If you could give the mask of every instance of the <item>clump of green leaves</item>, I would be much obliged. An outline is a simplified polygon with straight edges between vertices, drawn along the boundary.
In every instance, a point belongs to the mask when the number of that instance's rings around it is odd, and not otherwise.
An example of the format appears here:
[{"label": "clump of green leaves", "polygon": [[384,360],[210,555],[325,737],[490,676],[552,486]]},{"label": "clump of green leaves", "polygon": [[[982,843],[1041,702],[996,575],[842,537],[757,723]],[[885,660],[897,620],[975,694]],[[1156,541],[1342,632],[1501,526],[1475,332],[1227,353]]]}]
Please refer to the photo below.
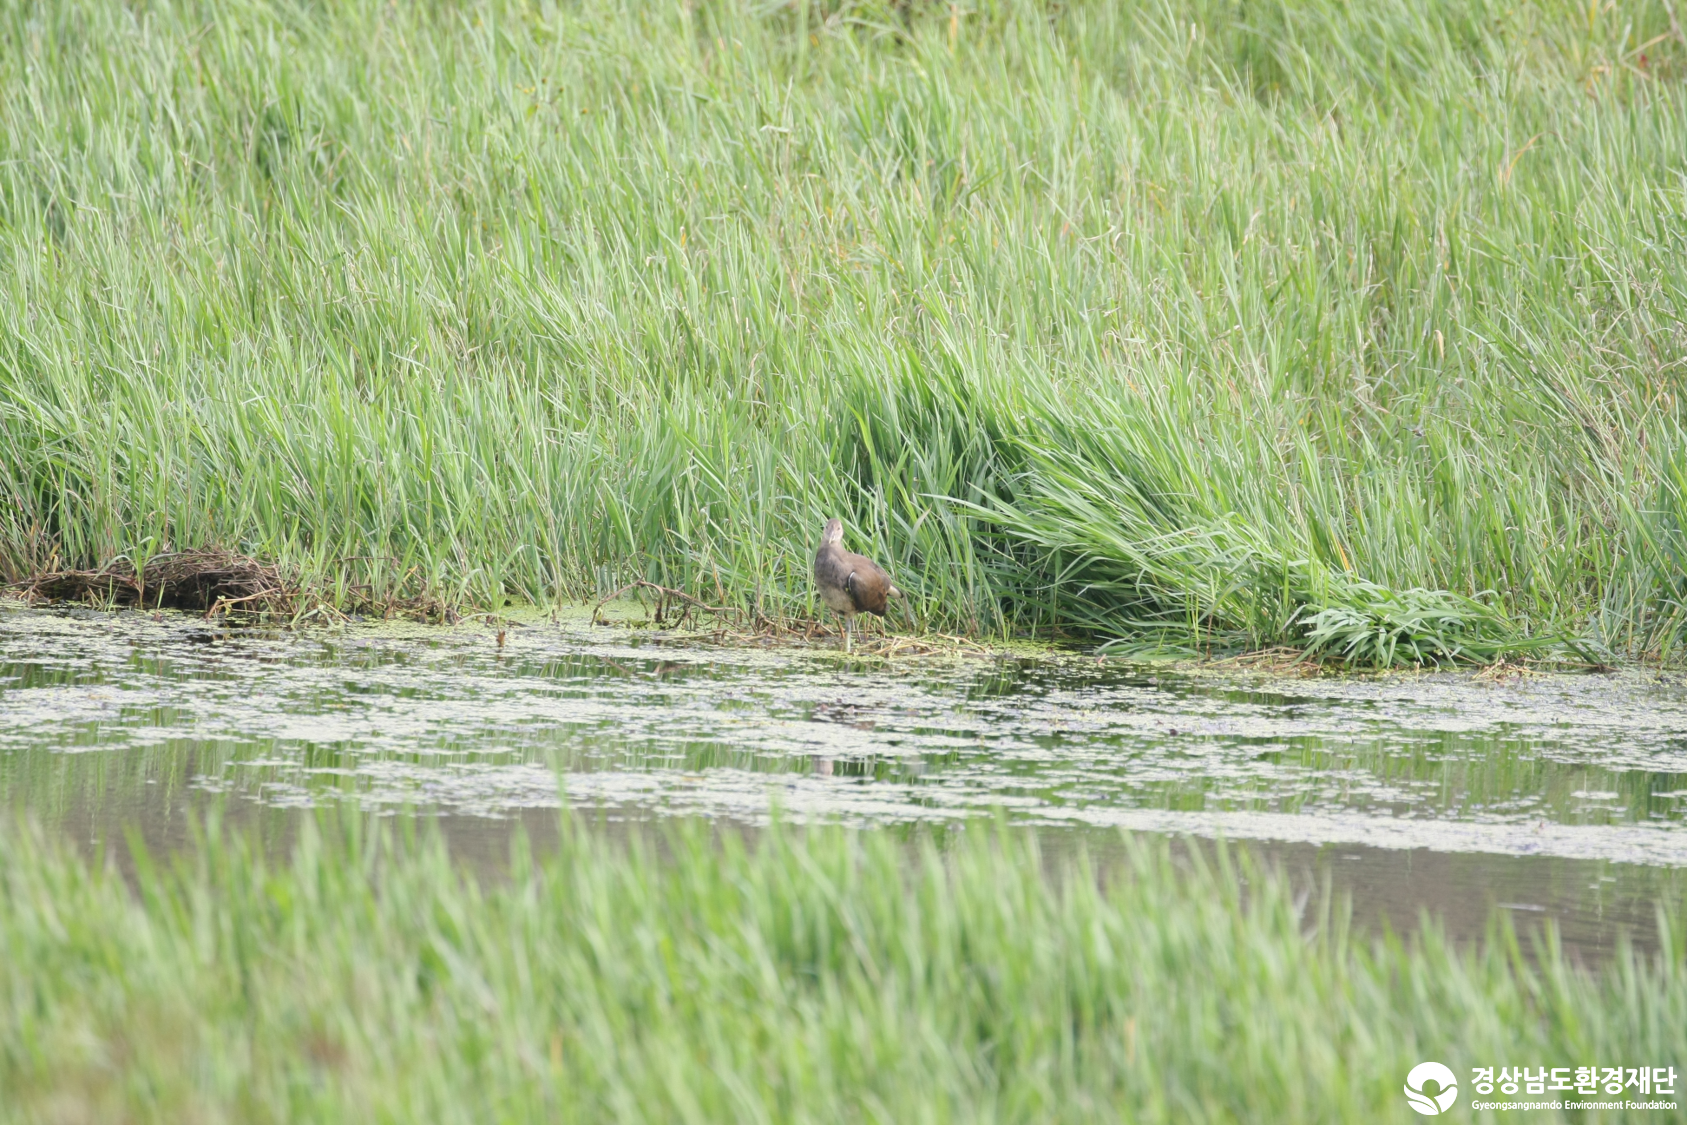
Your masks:
[{"label": "clump of green leaves", "polygon": [[1309,655],[1339,658],[1345,664],[1372,667],[1416,666],[1467,661],[1487,663],[1525,646],[1512,641],[1506,621],[1481,601],[1438,591],[1418,589],[1396,592],[1366,582],[1345,582],[1341,602],[1308,612],[1306,606],[1297,618],[1305,627],[1305,648]]}]

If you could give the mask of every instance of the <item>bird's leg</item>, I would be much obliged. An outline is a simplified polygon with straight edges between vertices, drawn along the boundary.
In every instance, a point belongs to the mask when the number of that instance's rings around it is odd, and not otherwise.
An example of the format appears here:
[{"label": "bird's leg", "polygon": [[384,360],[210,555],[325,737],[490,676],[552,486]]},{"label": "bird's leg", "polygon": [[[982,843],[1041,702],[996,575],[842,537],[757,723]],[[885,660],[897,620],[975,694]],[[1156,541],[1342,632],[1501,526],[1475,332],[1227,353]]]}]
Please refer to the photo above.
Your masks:
[{"label": "bird's leg", "polygon": [[844,619],[844,650],[846,654],[850,654],[851,648],[852,618],[846,616]]}]

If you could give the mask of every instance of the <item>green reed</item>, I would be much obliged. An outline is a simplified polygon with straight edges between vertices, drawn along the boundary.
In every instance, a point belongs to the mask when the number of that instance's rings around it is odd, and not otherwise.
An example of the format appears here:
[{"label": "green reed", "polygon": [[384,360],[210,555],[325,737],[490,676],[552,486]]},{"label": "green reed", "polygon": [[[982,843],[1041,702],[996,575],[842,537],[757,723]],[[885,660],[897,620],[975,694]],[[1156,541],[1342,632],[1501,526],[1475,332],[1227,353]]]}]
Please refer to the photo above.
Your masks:
[{"label": "green reed", "polygon": [[1687,50],[1663,0],[1503,5],[1485,0],[1183,0],[777,5],[721,3],[58,3],[8,5],[0,26],[0,562],[6,576],[210,542],[276,558],[328,591],[411,582],[472,603],[587,597],[634,576],[680,585],[778,617],[815,611],[806,563],[822,519],[836,513],[910,594],[903,626],[1077,633],[1188,650],[1291,644],[1362,664],[1493,657],[1520,650],[1669,655],[1684,634],[1682,357],[1687,351]]},{"label": "green reed", "polygon": [[1569,965],[1550,940],[1528,956],[1502,920],[1479,948],[1456,949],[1433,924],[1410,942],[1355,938],[1340,907],[1297,904],[1287,884],[1240,853],[1175,861],[1164,846],[1131,845],[1126,862],[1101,876],[1080,859],[1049,865],[1028,836],[976,827],[945,847],[878,832],[772,830],[753,844],[697,826],[670,828],[657,849],[641,837],[618,844],[566,823],[559,852],[535,861],[519,846],[509,875],[478,881],[455,867],[437,840],[371,830],[354,815],[305,824],[290,861],[267,861],[245,836],[212,829],[187,860],[142,862],[132,881],[12,823],[0,838],[0,1121],[362,1120],[803,1121],[1304,1121],[1405,1120],[1404,1074],[1427,1057],[1454,1065],[1677,1065],[1687,1050],[1687,958],[1679,909],[1661,914],[1663,951],[1651,957],[1624,948],[1596,973]]}]

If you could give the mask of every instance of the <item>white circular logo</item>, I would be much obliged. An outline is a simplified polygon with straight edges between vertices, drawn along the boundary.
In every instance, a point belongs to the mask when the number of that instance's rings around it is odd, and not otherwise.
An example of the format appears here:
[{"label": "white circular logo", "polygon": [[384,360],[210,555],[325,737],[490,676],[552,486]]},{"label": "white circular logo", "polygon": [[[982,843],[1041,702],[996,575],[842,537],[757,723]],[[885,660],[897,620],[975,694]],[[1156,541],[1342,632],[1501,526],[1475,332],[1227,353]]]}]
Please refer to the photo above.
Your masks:
[{"label": "white circular logo", "polygon": [[[1414,1067],[1408,1075],[1404,1092],[1413,1109],[1422,1115],[1438,1115],[1449,1110],[1457,1099],[1456,1077],[1450,1068],[1438,1062],[1423,1062]],[[1432,1081],[1438,1084],[1437,1092],[1432,1094],[1425,1091],[1423,1086]]]}]

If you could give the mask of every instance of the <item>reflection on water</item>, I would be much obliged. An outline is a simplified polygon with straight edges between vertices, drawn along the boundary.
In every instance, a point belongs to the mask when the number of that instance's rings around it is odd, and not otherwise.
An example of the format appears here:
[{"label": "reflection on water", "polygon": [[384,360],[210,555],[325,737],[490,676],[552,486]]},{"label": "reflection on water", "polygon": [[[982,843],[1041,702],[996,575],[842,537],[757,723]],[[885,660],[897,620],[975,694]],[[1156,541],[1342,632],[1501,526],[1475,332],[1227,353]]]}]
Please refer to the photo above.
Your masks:
[{"label": "reflection on water", "polygon": [[955,822],[1003,808],[1015,821],[1088,839],[1120,828],[1263,840],[1291,865],[1297,856],[1363,892],[1365,870],[1409,900],[1446,910],[1455,894],[1412,889],[1443,883],[1485,913],[1491,901],[1531,914],[1559,911],[1606,930],[1608,906],[1644,927],[1652,899],[1687,861],[1687,690],[1676,676],[1526,676],[1499,682],[1441,674],[1349,680],[1179,673],[1086,658],[844,660],[828,650],[720,648],[572,621],[530,621],[497,646],[494,629],[357,627],[331,633],[230,636],[184,616],[29,610],[0,607],[0,797],[99,835],[122,823],[171,824],[212,793],[256,812],[351,800],[372,810],[416,808],[497,835],[489,821],[559,806],[558,772],[570,803],[630,816],[699,815],[759,824],[777,805],[789,819],[854,823]]}]

